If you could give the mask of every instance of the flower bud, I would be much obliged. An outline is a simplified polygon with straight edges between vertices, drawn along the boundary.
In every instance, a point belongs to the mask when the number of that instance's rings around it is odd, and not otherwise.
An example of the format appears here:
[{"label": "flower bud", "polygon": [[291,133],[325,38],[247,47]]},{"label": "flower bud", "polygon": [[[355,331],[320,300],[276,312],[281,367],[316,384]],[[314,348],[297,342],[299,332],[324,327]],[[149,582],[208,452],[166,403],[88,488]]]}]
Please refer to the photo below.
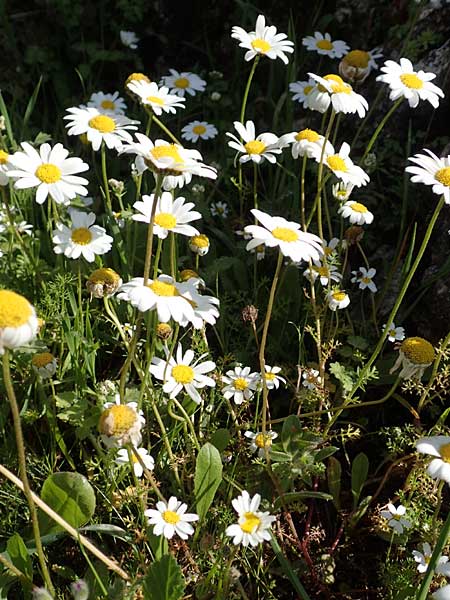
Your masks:
[{"label": "flower bud", "polygon": [[192,236],[189,241],[189,246],[192,252],[199,255],[199,256],[203,256],[207,254],[209,250],[210,246],[210,242],[208,237],[203,234]]},{"label": "flower bud", "polygon": [[172,329],[170,325],[166,323],[159,323],[156,327],[156,334],[158,338],[162,340],[166,340],[170,338],[172,334]]},{"label": "flower bud", "polygon": [[108,297],[113,295],[122,284],[122,280],[118,274],[113,269],[107,268],[103,268],[93,271],[86,282],[86,286],[92,297],[99,298]]}]

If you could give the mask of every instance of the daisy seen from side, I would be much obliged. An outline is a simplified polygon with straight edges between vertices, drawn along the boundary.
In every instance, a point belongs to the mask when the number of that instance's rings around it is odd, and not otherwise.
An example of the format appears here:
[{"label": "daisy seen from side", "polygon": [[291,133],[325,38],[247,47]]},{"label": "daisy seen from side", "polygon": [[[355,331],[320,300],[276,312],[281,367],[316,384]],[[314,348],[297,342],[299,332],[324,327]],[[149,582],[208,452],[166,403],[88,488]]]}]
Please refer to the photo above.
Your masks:
[{"label": "daisy seen from side", "polygon": [[167,502],[160,500],[156,505],[156,509],[148,509],[144,511],[144,515],[148,518],[148,524],[153,526],[153,535],[158,536],[162,535],[168,539],[172,539],[173,535],[178,535],[181,539],[186,540],[194,533],[194,529],[191,524],[199,519],[198,515],[194,513],[187,513],[187,504],[180,502],[175,496],[171,496]]},{"label": "daisy seen from side", "polygon": [[177,95],[169,93],[169,88],[165,86],[158,87],[157,82],[148,82],[144,80],[133,81],[128,83],[127,87],[140,101],[142,105],[149,106],[156,116],[160,116],[163,112],[175,114],[177,108],[184,108],[185,99]]},{"label": "daisy seen from side", "polygon": [[444,200],[446,204],[450,204],[450,155],[440,158],[427,148],[423,150],[428,154],[417,154],[407,160],[416,164],[406,167],[405,171],[412,174],[411,181],[414,183],[422,183],[432,187],[433,193],[444,196]]},{"label": "daisy seen from side", "polygon": [[368,104],[363,96],[355,92],[350,84],[344,82],[339,75],[331,74],[321,77],[312,73],[308,75],[318,83],[308,96],[308,107],[313,110],[317,110],[322,113],[326,112],[331,104],[336,113],[351,114],[357,113],[360,118],[364,117],[368,109]]},{"label": "daisy seen from side", "polygon": [[5,186],[9,184],[10,180],[7,174],[10,168],[9,163],[9,159],[10,155],[4,150],[0,149],[0,186]]},{"label": "daisy seen from side", "polygon": [[292,100],[298,102],[302,104],[303,108],[307,108],[308,104],[308,97],[311,92],[316,85],[316,81],[310,77],[307,81],[299,81],[293,82],[289,84],[289,90],[293,95]]},{"label": "daisy seen from side", "polygon": [[69,114],[62,118],[68,121],[66,127],[68,130],[68,135],[74,135],[78,136],[85,134],[94,151],[98,151],[103,141],[109,149],[115,148],[119,150],[122,146],[123,142],[132,142],[132,137],[130,131],[137,129],[137,125],[139,121],[131,120],[123,115],[111,114],[107,115],[102,113],[98,109],[89,107],[84,108],[76,107],[66,109]]},{"label": "daisy seen from side", "polygon": [[57,361],[55,357],[49,352],[41,352],[33,355],[31,361],[32,366],[35,373],[39,375],[43,379],[47,379],[52,377],[55,375],[57,368]]},{"label": "daisy seen from side", "polygon": [[[305,155],[309,158],[321,159],[322,149],[325,142],[325,137],[319,134],[315,131],[311,129],[304,129],[300,131],[284,134],[280,139],[284,145],[284,143],[291,144],[292,157],[296,159]],[[324,151],[329,153],[333,152],[333,147],[327,139]]]},{"label": "daisy seen from side", "polygon": [[418,452],[432,456],[433,458],[427,468],[427,473],[434,479],[438,479],[450,484],[450,437],[441,435],[433,436],[420,438],[416,443],[416,448]]},{"label": "daisy seen from side", "polygon": [[[171,192],[164,191],[157,200],[154,218],[153,230],[155,235],[164,240],[170,232],[191,237],[199,234],[198,230],[189,224],[191,222],[201,218],[201,214],[197,211],[193,211],[194,203],[186,202],[184,197],[180,197],[174,198]],[[143,201],[137,201],[132,205],[138,213],[133,215],[133,220],[150,224],[152,211],[154,207],[155,199],[155,194],[141,196]]]},{"label": "daisy seen from side", "polygon": [[307,36],[302,39],[302,45],[304,45],[308,51],[312,51],[316,52],[320,55],[325,55],[332,59],[336,58],[340,58],[346,54],[349,50],[347,43],[342,40],[337,40],[333,41],[328,33],[323,34],[317,31],[316,31],[313,36]]},{"label": "daisy seen from side", "polygon": [[199,92],[204,92],[206,87],[206,82],[197,75],[190,72],[179,72],[174,69],[169,69],[170,75],[163,76],[162,79],[163,84],[169,88],[171,93],[175,94],[183,98],[187,94],[194,96]]},{"label": "daisy seen from side", "polygon": [[343,206],[338,209],[338,214],[342,215],[343,218],[349,218],[350,223],[358,225],[370,224],[373,222],[374,216],[367,208],[364,204],[354,201],[346,201]]},{"label": "daisy seen from side", "polygon": [[233,26],[232,29],[231,37],[239,41],[239,46],[247,50],[244,57],[245,61],[251,61],[257,56],[265,56],[273,60],[279,57],[287,66],[288,62],[288,54],[294,52],[294,44],[287,39],[287,35],[283,33],[277,33],[276,27],[272,26],[266,26],[264,15],[258,15],[256,22],[255,31],[248,32],[238,26]]},{"label": "daisy seen from side", "polygon": [[55,254],[63,254],[67,257],[73,259],[78,259],[81,255],[89,262],[93,262],[96,255],[102,255],[107,253],[111,250],[113,238],[105,233],[107,232],[102,226],[94,225],[96,217],[94,213],[86,213],[70,208],[68,210],[71,220],[71,228],[59,222],[53,232],[52,240],[54,244],[54,250]]},{"label": "daisy seen from side", "polygon": [[349,52],[344,56],[343,56],[339,65],[339,71],[342,77],[352,82],[361,82],[365,80],[371,71],[371,70],[378,69],[377,60],[383,56],[379,48],[375,48],[369,51],[365,51],[356,49]]},{"label": "daisy seen from side", "polygon": [[254,547],[263,542],[271,539],[271,527],[276,518],[267,512],[258,511],[262,497],[258,493],[251,497],[248,492],[244,490],[240,496],[232,500],[232,505],[238,515],[238,523],[228,526],[225,533],[228,536],[233,538],[233,545],[241,544],[245,547],[249,545]]},{"label": "daisy seen from side", "polygon": [[[139,455],[146,469],[150,471],[154,469],[155,462],[152,456],[149,454],[147,449],[142,447],[143,448],[136,448],[135,450]],[[121,448],[118,452],[115,461],[119,466],[123,466],[130,465],[130,461],[128,451],[126,448]],[[141,478],[144,472],[144,470],[140,462],[132,450],[130,453],[134,473],[137,478]]]},{"label": "daisy seen from side", "polygon": [[417,379],[421,379],[425,371],[434,361],[436,354],[432,344],[423,338],[416,336],[405,338],[399,346],[399,355],[394,365],[389,372],[392,373],[401,368],[399,375],[400,378],[407,379],[412,378]]},{"label": "daisy seen from side", "polygon": [[87,104],[87,107],[92,107],[105,114],[125,114],[127,107],[123,98],[121,98],[118,91],[111,93],[104,93],[100,91],[92,94]]},{"label": "daisy seen from side", "polygon": [[347,307],[350,303],[350,298],[348,294],[344,290],[340,289],[334,289],[329,291],[327,295],[328,305],[330,310],[334,311],[343,309]]},{"label": "daisy seen from side", "polygon": [[103,443],[109,448],[119,448],[129,443],[138,447],[142,441],[141,429],[145,423],[145,419],[141,410],[139,410],[136,402],[121,403],[118,394],[114,402],[108,402],[104,404],[104,409],[100,416],[98,427]]},{"label": "daisy seen from side", "polygon": [[38,321],[35,309],[27,299],[21,295],[11,290],[2,289],[0,292],[0,355],[4,355],[5,349],[15,349],[27,344],[35,338],[38,332]]}]

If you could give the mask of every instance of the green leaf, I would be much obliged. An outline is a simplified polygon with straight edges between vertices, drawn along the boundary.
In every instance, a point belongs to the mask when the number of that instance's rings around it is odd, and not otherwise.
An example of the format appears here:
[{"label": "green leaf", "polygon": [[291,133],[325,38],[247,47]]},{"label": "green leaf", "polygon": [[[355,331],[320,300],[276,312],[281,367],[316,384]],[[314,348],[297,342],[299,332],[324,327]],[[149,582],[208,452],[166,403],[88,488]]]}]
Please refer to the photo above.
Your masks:
[{"label": "green leaf", "polygon": [[273,550],[281,567],[293,586],[295,590],[299,595],[302,600],[311,600],[306,590],[298,578],[297,573],[297,569],[294,569],[292,565],[285,555],[278,543],[274,535],[272,534],[270,541]]},{"label": "green leaf", "polygon": [[185,587],[185,583],[181,569],[172,555],[167,554],[159,560],[152,563],[143,581],[144,596],[145,600],[180,600],[183,596]]},{"label": "green leaf", "polygon": [[349,369],[337,362],[333,362],[335,363],[330,363],[330,371],[335,378],[339,380],[343,387],[344,392],[350,392],[353,388],[356,375],[354,369]]},{"label": "green leaf", "polygon": [[32,562],[26,546],[21,536],[16,532],[12,537],[9,538],[6,545],[6,549],[12,564],[23,573],[26,577],[30,579],[30,584],[33,577],[33,571]]},{"label": "green leaf", "polygon": [[296,415],[290,415],[284,421],[282,430],[281,435],[281,440],[284,450],[288,452],[292,452],[296,449],[298,445],[297,443],[302,437],[303,432],[300,420]]},{"label": "green leaf", "polygon": [[[71,525],[76,528],[81,527],[90,520],[95,511],[96,502],[94,490],[86,478],[81,474],[74,472],[60,472],[50,475],[45,481],[41,493],[41,497],[48,505]],[[47,515],[41,514],[40,518],[42,535],[58,532],[62,530],[61,526],[54,522]]]},{"label": "green leaf", "polygon": [[364,484],[367,478],[369,466],[369,462],[368,458],[365,454],[361,452],[355,458],[352,463],[351,480],[351,486],[353,498],[353,509],[355,510],[358,504],[359,498]]},{"label": "green leaf", "polygon": [[8,600],[8,593],[11,585],[17,581],[16,577],[11,575],[5,572],[0,574],[0,600]]},{"label": "green leaf", "polygon": [[222,480],[222,463],[219,451],[214,445],[207,443],[200,449],[197,457],[194,484],[194,490],[196,501],[197,512],[201,521],[205,516],[211,505],[218,487]]},{"label": "green leaf", "polygon": [[21,138],[23,139],[26,126],[31,116],[34,109],[43,79],[43,76],[41,75],[37,84],[30,98],[26,108],[24,116],[22,122],[22,129]]},{"label": "green leaf", "polygon": [[218,452],[223,452],[231,439],[231,435],[228,429],[221,428],[215,431],[211,437],[211,443],[220,451]]},{"label": "green leaf", "polygon": [[[363,517],[369,507],[370,503],[372,499],[372,496],[365,496],[360,503],[358,507],[351,515],[349,521],[349,525],[350,529],[354,528],[359,520]],[[388,540],[388,537],[385,538]]]},{"label": "green leaf", "polygon": [[333,503],[338,511],[339,511],[341,507],[340,502],[341,482],[342,468],[340,462],[334,457],[330,457],[328,461],[327,470],[327,476],[328,486],[329,490],[333,497]]}]

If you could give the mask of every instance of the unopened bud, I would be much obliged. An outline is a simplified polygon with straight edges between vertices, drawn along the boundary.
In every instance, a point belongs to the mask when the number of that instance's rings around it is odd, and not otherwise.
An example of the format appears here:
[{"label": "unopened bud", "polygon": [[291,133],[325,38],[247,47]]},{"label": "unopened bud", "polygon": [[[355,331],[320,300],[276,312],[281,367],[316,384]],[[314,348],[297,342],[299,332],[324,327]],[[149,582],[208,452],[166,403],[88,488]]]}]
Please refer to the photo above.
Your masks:
[{"label": "unopened bud", "polygon": [[70,586],[71,592],[73,596],[74,600],[87,600],[89,596],[89,589],[87,583],[82,579],[80,579],[71,583]]},{"label": "unopened bud", "polygon": [[108,183],[110,187],[115,194],[119,195],[123,194],[124,190],[124,182],[113,178],[108,179]]},{"label": "unopened bud", "polygon": [[166,340],[170,338],[172,334],[172,330],[171,326],[167,323],[159,323],[156,327],[156,334],[158,338],[162,340]]},{"label": "unopened bud", "polygon": [[363,237],[364,233],[363,227],[357,225],[353,225],[347,229],[344,233],[344,237],[348,244],[348,245],[352,245],[357,243],[361,241]]},{"label": "unopened bud", "polygon": [[96,270],[91,274],[86,283],[86,287],[91,295],[96,298],[102,298],[105,296],[112,296],[122,284],[122,280],[118,274],[113,269],[107,268],[102,268]]}]

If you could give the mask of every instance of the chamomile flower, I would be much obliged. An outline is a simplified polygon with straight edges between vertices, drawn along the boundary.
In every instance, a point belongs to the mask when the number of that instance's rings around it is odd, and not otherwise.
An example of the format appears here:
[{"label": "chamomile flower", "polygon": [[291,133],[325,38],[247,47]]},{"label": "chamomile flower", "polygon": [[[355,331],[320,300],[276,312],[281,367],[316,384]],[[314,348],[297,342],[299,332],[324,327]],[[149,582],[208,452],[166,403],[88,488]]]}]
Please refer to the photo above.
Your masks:
[{"label": "chamomile flower", "polygon": [[27,344],[36,337],[38,330],[38,321],[34,307],[30,304],[28,300],[21,295],[9,290],[2,289],[0,292],[0,355],[4,354],[5,349],[15,349]]},{"label": "chamomile flower", "polygon": [[343,206],[338,209],[338,214],[342,215],[343,218],[349,218],[350,223],[354,224],[359,225],[369,224],[373,222],[374,216],[367,208],[364,204],[354,201],[346,201]]},{"label": "chamomile flower", "polygon": [[[185,198],[180,196],[174,199],[172,193],[166,191],[158,198],[154,215],[154,223],[153,228],[154,234],[161,239],[165,239],[169,233],[174,233],[187,236],[199,235],[199,231],[188,223],[201,218],[201,214],[197,211],[193,211],[194,203],[189,202],[185,203]],[[135,202],[133,206],[138,213],[133,215],[133,220],[150,224],[152,211],[154,207],[155,195],[142,195],[142,201]]]},{"label": "chamomile flower", "polygon": [[86,106],[96,108],[100,112],[106,114],[125,114],[127,107],[123,98],[119,96],[119,92],[117,91],[112,94],[110,93],[97,92],[92,94]]},{"label": "chamomile flower", "polygon": [[227,399],[233,398],[235,404],[239,405],[251,399],[259,383],[260,375],[257,373],[251,371],[250,367],[244,367],[238,366],[232,370],[228,370],[225,375],[222,375],[222,381],[225,385],[222,390],[223,395]]},{"label": "chamomile flower", "polygon": [[26,222],[26,221],[22,221],[17,224],[16,225],[15,227],[18,233],[22,235],[24,234],[30,236],[34,235],[33,234],[33,225]]},{"label": "chamomile flower", "polygon": [[31,363],[34,371],[43,379],[51,378],[56,372],[57,366],[57,362],[55,357],[51,353],[47,352],[40,352],[42,353],[37,353],[32,356]]},{"label": "chamomile flower", "polygon": [[356,49],[349,52],[343,57],[339,65],[339,71],[342,77],[350,81],[362,82],[366,79],[372,69],[377,69],[378,67],[376,60],[383,56],[379,48],[375,48],[370,51],[365,51]]},{"label": "chamomile flower", "polygon": [[129,48],[134,50],[138,48],[138,45],[139,39],[134,31],[128,31],[122,30],[124,31],[120,31],[120,38],[123,45]]},{"label": "chamomile flower", "polygon": [[7,174],[10,168],[9,163],[9,159],[10,155],[4,150],[0,149],[0,186],[5,186],[9,184],[10,180]]},{"label": "chamomile flower", "polygon": [[350,298],[347,293],[343,290],[339,289],[335,289],[330,291],[327,295],[328,305],[331,311],[335,311],[338,309],[340,310],[346,308],[350,303]]},{"label": "chamomile flower", "polygon": [[313,110],[317,110],[322,113],[326,112],[331,104],[336,113],[352,114],[357,113],[360,118],[363,118],[368,108],[368,104],[363,96],[354,92],[350,84],[344,82],[339,75],[331,74],[321,77],[309,72],[309,76],[319,83],[317,84],[308,96],[308,107]]},{"label": "chamomile flower", "polygon": [[274,439],[278,437],[278,433],[271,431],[267,431],[266,433],[258,432],[254,433],[250,431],[246,431],[244,434],[250,441],[250,451],[254,453],[258,451],[258,458],[265,458],[266,454],[266,449],[270,449],[271,446]]},{"label": "chamomile flower", "polygon": [[[154,469],[155,462],[152,456],[149,454],[147,449],[142,447],[143,448],[136,448],[136,451],[139,455],[146,469],[150,471]],[[144,472],[144,470],[141,464],[138,459],[132,450],[130,453],[133,467],[133,471],[137,478],[141,478]],[[122,448],[118,451],[115,463],[121,466],[130,464],[129,456],[127,448]]]},{"label": "chamomile flower", "polygon": [[254,238],[247,243],[246,249],[251,250],[262,244],[268,247],[279,247],[280,253],[296,262],[313,260],[318,261],[323,253],[322,241],[318,236],[302,231],[300,225],[294,222],[288,221],[282,217],[273,217],[263,212],[252,208],[251,213],[262,223],[263,227],[256,225],[245,226],[244,231],[251,234]]},{"label": "chamomile flower", "polygon": [[316,31],[313,36],[307,36],[302,39],[302,43],[308,51],[314,51],[321,55],[325,55],[331,58],[340,58],[346,54],[349,50],[349,46],[342,40],[337,40],[333,41],[328,33],[323,34],[317,31]]},{"label": "chamomile flower", "polygon": [[225,534],[233,539],[233,544],[246,546],[250,545],[254,547],[263,542],[270,540],[271,536],[270,528],[276,517],[269,514],[269,512],[262,512],[258,510],[261,500],[261,495],[255,494],[252,498],[245,489],[240,496],[232,500],[232,505],[238,515],[238,523],[227,527]]},{"label": "chamomile flower", "polygon": [[114,447],[119,448],[129,443],[137,447],[142,441],[141,429],[145,422],[142,411],[138,409],[137,403],[131,402],[124,404],[120,404],[120,398],[117,396],[115,402],[109,402],[104,404],[104,409],[100,416],[98,427],[103,443],[110,448]]},{"label": "chamomile flower", "polygon": [[358,288],[362,290],[367,288],[373,293],[377,293],[377,288],[372,278],[376,275],[376,269],[372,268],[366,269],[365,267],[361,267],[356,271],[352,271],[351,283],[357,283],[359,284]]},{"label": "chamomile flower", "polygon": [[381,70],[383,74],[378,76],[376,80],[388,84],[391,90],[389,98],[394,101],[402,97],[408,100],[409,106],[413,108],[417,107],[420,100],[428,100],[435,109],[439,106],[439,97],[443,98],[444,94],[442,90],[431,82],[436,76],[435,74],[422,71],[415,72],[411,61],[405,58],[401,58],[399,64],[391,60],[386,61]]},{"label": "chamomile flower", "polygon": [[426,185],[432,186],[433,193],[440,195],[444,195],[445,204],[450,204],[450,156],[440,158],[428,149],[424,149],[427,154],[417,154],[407,160],[418,166],[408,166],[405,171],[413,174],[411,181],[415,183],[422,183]]},{"label": "chamomile flower", "polygon": [[383,331],[388,330],[388,335],[387,339],[391,342],[401,341],[405,339],[405,329],[399,326],[395,326],[395,323],[392,323],[383,325]]},{"label": "chamomile flower", "polygon": [[[266,385],[269,390],[278,389],[280,385],[280,381],[284,386],[286,383],[286,379],[279,375],[281,368],[277,366],[273,366],[265,365],[265,375]],[[263,378],[260,374],[260,385],[262,388],[262,382]]]},{"label": "chamomile flower", "polygon": [[328,264],[324,265],[319,261],[317,263],[310,266],[304,271],[303,275],[314,282],[319,278],[321,285],[325,287],[332,281],[339,283],[342,279],[342,275],[338,271],[337,267],[333,265]]},{"label": "chamomile flower", "polygon": [[416,448],[418,452],[434,457],[427,468],[427,473],[434,479],[442,480],[450,484],[450,437],[439,435],[435,436],[426,437],[419,439],[416,443]]},{"label": "chamomile flower", "polygon": [[213,125],[203,121],[194,120],[186,125],[182,129],[181,137],[186,140],[190,142],[195,143],[200,139],[204,140],[216,138],[218,132],[217,128]]},{"label": "chamomile flower", "polygon": [[[415,550],[412,552],[414,559],[417,564],[417,571],[420,573],[424,573],[427,571],[428,567],[433,551],[429,543],[426,542],[422,544],[422,552]],[[440,556],[436,565],[435,569],[435,573],[441,575],[448,577],[450,577],[450,570],[449,557],[445,556]]]},{"label": "chamomile flower", "polygon": [[158,536],[162,535],[169,540],[176,534],[183,540],[187,540],[189,536],[193,534],[194,529],[190,523],[198,520],[199,516],[194,513],[186,513],[187,507],[185,503],[178,501],[176,497],[172,496],[167,503],[164,501],[159,501],[156,505],[156,509],[148,509],[144,511],[145,516],[148,517],[148,524],[153,526],[153,535]]},{"label": "chamomile flower", "polygon": [[169,88],[165,86],[158,87],[157,82],[147,82],[144,80],[139,80],[137,81],[132,81],[127,84],[128,89],[139,99],[142,104],[151,108],[155,115],[160,116],[163,112],[176,114],[176,108],[184,108],[185,99],[181,98],[177,95],[169,93]]},{"label": "chamomile flower", "polygon": [[92,145],[94,151],[98,151],[103,141],[109,149],[115,148],[119,150],[124,142],[132,142],[132,137],[129,131],[137,129],[137,125],[140,121],[131,120],[122,115],[112,114],[107,115],[94,108],[87,107],[85,108],[74,107],[66,110],[69,114],[62,118],[68,121],[66,125],[68,131],[68,135],[74,135],[79,136],[85,133],[88,140]]},{"label": "chamomile flower", "polygon": [[187,93],[191,96],[195,96],[197,92],[204,92],[206,87],[206,81],[202,80],[198,75],[190,72],[179,72],[173,69],[169,69],[170,74],[162,77],[163,84],[169,88],[171,93],[175,94],[183,98]]},{"label": "chamomile flower", "polygon": [[396,508],[392,503],[388,503],[387,508],[388,510],[381,511],[381,516],[387,520],[388,524],[397,534],[401,535],[405,531],[403,530],[411,527],[411,522],[403,516],[406,514],[406,507],[400,504]]},{"label": "chamomile flower", "polygon": [[271,59],[279,58],[286,64],[288,64],[288,58],[285,54],[294,52],[294,45],[292,41],[287,40],[287,35],[283,33],[277,33],[275,26],[265,26],[265,16],[259,15],[256,21],[255,31],[247,32],[242,28],[238,26],[232,27],[231,37],[240,41],[239,46],[248,49],[244,57],[247,62],[258,56],[265,56]]},{"label": "chamomile flower", "polygon": [[292,100],[298,102],[302,104],[303,108],[307,108],[308,104],[308,97],[311,92],[316,85],[316,81],[310,78],[306,81],[299,81],[293,82],[289,84],[289,90],[293,95]]},{"label": "chamomile flower", "polygon": [[[366,185],[370,180],[369,175],[361,168],[353,163],[349,155],[350,151],[350,147],[349,144],[344,142],[337,154],[334,149],[330,152],[326,152],[323,159],[325,164],[334,174],[338,178],[345,184],[352,184],[358,187]],[[315,160],[320,161],[320,156]]]},{"label": "chamomile flower", "polygon": [[183,354],[182,344],[178,344],[176,356],[170,356],[169,352],[166,348],[166,354],[167,360],[163,360],[157,357],[153,357],[150,369],[151,374],[158,379],[164,382],[163,389],[164,393],[169,395],[170,398],[174,398],[183,390],[188,394],[195,403],[200,404],[202,400],[198,390],[207,387],[215,387],[215,380],[205,374],[215,370],[216,364],[212,361],[201,362],[207,354],[203,354],[194,361],[194,353],[190,348]]},{"label": "chamomile flower", "polygon": [[253,121],[248,120],[245,125],[237,121],[234,122],[234,127],[239,134],[243,141],[242,143],[234,134],[228,132],[225,134],[233,140],[228,142],[228,146],[236,150],[240,153],[239,162],[244,163],[252,161],[259,165],[264,159],[272,163],[276,163],[276,155],[281,154],[282,150],[279,144],[280,139],[274,134],[269,132],[260,134],[256,137],[255,126]]},{"label": "chamomile flower", "polygon": [[324,239],[323,244],[324,255],[328,258],[338,253],[339,249],[340,240],[337,238],[332,238],[329,242],[325,241]]},{"label": "chamomile flower", "polygon": [[405,379],[413,378],[421,380],[425,370],[431,365],[435,358],[435,351],[431,343],[420,337],[409,337],[404,339],[399,347],[399,355],[394,365],[389,372],[392,373],[401,367],[398,377]]},{"label": "chamomile flower", "polygon": [[72,223],[70,228],[61,223],[57,224],[53,234],[52,240],[55,245],[54,250],[55,254],[64,254],[67,258],[78,259],[81,255],[89,262],[93,262],[96,255],[102,255],[109,252],[112,246],[113,238],[106,234],[106,230],[98,225],[94,225],[96,217],[94,213],[86,213],[70,208],[68,210]]},{"label": "chamomile flower", "polygon": [[52,148],[47,142],[39,146],[39,151],[26,142],[21,143],[23,151],[16,152],[8,157],[8,165],[7,176],[15,179],[14,187],[18,189],[36,188],[36,200],[37,204],[43,204],[49,195],[59,204],[67,204],[78,195],[85,196],[88,192],[86,186],[89,181],[75,174],[89,170],[88,165],[79,158],[74,157],[68,158],[69,152],[59,143]]},{"label": "chamomile flower", "polygon": [[204,256],[208,253],[210,246],[210,241],[208,237],[204,234],[200,234],[192,237],[189,241],[189,247],[192,252],[200,256]]},{"label": "chamomile flower", "polygon": [[[303,129],[303,130],[283,135],[280,140],[284,143],[292,144],[291,150],[293,159],[305,156],[312,158],[320,159],[325,138],[314,130],[308,129]],[[334,148],[328,140],[325,147],[325,152],[332,153]]]},{"label": "chamomile flower", "polygon": [[332,193],[334,198],[339,201],[343,202],[347,201],[350,197],[355,185],[350,183],[344,183],[340,181],[333,185],[332,186]]},{"label": "chamomile flower", "polygon": [[312,368],[308,368],[303,371],[302,376],[303,380],[302,382],[302,386],[310,390],[315,390],[320,387],[322,382],[320,376],[319,371]]},{"label": "chamomile flower", "polygon": [[218,201],[214,203],[211,203],[210,208],[211,215],[214,216],[224,219],[228,217],[229,210],[228,205],[226,202]]}]

